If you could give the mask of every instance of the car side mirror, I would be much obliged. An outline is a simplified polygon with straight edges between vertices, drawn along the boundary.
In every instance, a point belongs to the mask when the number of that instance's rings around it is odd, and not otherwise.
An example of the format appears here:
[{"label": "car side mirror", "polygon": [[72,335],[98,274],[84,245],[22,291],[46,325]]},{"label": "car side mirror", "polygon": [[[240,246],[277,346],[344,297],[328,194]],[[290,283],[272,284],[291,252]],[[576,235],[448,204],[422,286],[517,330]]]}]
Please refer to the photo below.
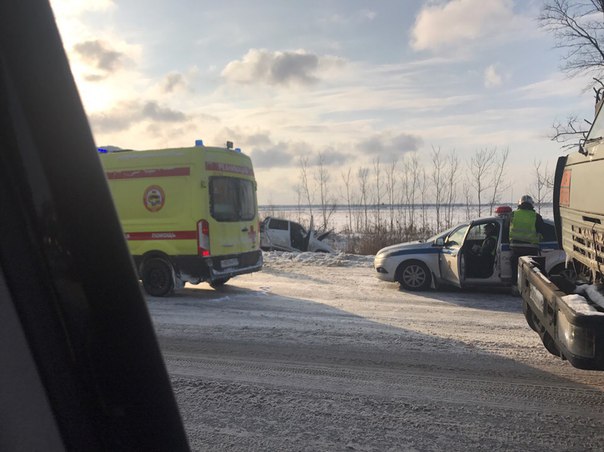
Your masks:
[{"label": "car side mirror", "polygon": [[434,241],[433,246],[441,246],[441,247],[445,245],[445,241],[444,238],[439,237]]}]

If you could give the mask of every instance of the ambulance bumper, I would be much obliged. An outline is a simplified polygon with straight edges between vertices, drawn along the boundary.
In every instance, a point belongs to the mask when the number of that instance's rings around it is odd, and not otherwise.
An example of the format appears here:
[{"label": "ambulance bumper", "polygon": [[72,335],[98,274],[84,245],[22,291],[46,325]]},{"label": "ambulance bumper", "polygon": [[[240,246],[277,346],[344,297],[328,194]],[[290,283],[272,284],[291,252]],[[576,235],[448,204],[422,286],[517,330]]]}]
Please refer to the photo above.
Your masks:
[{"label": "ambulance bumper", "polygon": [[182,277],[186,275],[182,280],[197,279],[201,281],[211,281],[259,271],[262,269],[263,262],[262,253],[260,250],[250,252],[230,255],[216,256],[203,258],[198,256],[172,256],[171,259],[177,274]]}]

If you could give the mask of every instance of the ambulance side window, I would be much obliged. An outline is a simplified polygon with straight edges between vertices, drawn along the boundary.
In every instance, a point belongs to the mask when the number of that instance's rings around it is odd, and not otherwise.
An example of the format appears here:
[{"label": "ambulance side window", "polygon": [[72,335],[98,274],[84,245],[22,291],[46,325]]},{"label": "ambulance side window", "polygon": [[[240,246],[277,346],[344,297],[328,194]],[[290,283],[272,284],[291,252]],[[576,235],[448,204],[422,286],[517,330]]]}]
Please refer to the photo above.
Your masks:
[{"label": "ambulance side window", "polygon": [[256,207],[255,192],[253,182],[248,180],[230,177],[210,177],[210,211],[213,218],[219,221],[249,221],[254,219],[256,215]]}]

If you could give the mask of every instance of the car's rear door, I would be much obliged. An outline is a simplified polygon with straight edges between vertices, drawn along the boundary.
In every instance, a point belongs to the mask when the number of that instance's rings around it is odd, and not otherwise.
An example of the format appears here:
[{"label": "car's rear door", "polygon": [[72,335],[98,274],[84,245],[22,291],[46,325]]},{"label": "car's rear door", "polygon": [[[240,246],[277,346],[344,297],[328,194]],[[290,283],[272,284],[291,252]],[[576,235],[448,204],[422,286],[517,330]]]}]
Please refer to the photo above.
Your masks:
[{"label": "car's rear door", "polygon": [[282,219],[271,218],[267,226],[266,233],[270,241],[270,245],[283,249],[291,249],[290,234],[290,222]]}]

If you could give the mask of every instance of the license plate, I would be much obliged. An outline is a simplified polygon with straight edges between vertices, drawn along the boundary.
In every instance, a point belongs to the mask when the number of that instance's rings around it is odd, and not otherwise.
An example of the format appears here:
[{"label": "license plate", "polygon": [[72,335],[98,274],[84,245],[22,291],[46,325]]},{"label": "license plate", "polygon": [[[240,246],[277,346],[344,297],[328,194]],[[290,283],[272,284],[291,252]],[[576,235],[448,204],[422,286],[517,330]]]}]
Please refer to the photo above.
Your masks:
[{"label": "license plate", "polygon": [[221,264],[223,268],[229,267],[233,267],[238,265],[239,263],[237,258],[233,258],[229,259],[226,259],[221,261]]}]

